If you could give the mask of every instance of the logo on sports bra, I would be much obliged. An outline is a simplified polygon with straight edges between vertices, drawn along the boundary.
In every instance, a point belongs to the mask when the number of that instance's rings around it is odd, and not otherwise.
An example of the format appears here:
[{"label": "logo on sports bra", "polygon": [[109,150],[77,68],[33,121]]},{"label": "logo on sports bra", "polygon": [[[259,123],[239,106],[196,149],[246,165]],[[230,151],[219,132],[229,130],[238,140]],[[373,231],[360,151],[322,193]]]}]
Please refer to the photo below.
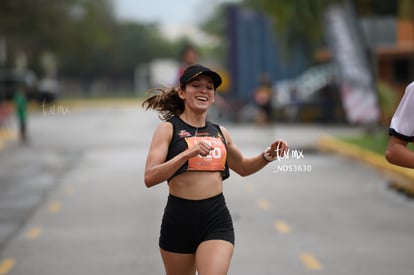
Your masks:
[{"label": "logo on sports bra", "polygon": [[190,137],[192,135],[186,130],[181,130],[178,132],[178,136],[182,138]]},{"label": "logo on sports bra", "polygon": [[204,157],[199,155],[188,160],[188,171],[222,171],[225,169],[226,157],[227,155],[226,148],[221,138],[217,137],[204,136],[202,137],[195,136],[186,138],[185,139],[189,149],[197,143],[197,142],[201,140],[207,143],[215,149],[210,151],[209,155]]}]

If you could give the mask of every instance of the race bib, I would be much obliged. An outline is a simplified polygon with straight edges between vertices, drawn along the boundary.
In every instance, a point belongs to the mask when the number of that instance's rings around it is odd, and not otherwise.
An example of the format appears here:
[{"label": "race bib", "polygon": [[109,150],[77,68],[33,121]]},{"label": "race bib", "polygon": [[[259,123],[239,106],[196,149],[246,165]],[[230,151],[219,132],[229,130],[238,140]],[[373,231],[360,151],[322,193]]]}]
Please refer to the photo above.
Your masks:
[{"label": "race bib", "polygon": [[188,171],[224,171],[225,167],[226,159],[226,148],[224,144],[220,138],[207,136],[208,137],[199,137],[195,136],[191,137],[184,138],[189,148],[193,147],[196,143],[202,140],[207,143],[215,149],[210,151],[209,155],[204,157],[199,155],[188,160]]}]

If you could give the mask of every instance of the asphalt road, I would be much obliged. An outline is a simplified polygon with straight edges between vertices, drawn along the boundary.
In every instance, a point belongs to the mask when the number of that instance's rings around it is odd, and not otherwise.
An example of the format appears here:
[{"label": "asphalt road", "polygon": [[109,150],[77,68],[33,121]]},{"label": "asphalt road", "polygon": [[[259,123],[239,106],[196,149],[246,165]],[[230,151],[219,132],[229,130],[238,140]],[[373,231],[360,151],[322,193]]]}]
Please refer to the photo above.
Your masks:
[{"label": "asphalt road", "polygon": [[[0,275],[132,274],[164,274],[157,246],[160,222],[168,191],[165,183],[150,189],[145,188],[143,182],[144,163],[151,137],[159,121],[156,113],[143,111],[137,105],[105,106],[79,109],[71,106],[52,106],[31,115],[29,124],[30,142],[26,147],[12,140],[0,152]],[[311,150],[319,135],[351,130],[333,127],[278,125],[268,128],[261,128],[249,125],[234,125],[223,122],[237,144],[246,155],[252,155],[263,150],[273,138],[285,138],[292,148],[288,159],[273,162],[257,174],[244,178],[233,173],[225,183],[225,196],[233,216],[236,233],[236,247],[229,274],[315,274],[412,275],[414,268],[413,254],[414,250],[414,202],[387,188],[387,182],[377,171],[357,161]]]}]

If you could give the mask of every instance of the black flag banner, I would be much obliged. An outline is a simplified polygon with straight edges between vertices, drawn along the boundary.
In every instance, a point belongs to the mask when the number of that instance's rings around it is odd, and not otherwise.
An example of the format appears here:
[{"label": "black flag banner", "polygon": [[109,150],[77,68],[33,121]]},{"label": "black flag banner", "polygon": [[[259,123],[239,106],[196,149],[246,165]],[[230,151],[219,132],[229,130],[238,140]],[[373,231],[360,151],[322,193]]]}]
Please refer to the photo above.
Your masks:
[{"label": "black flag banner", "polygon": [[334,4],[327,9],[325,16],[328,42],[334,59],[338,66],[341,79],[341,95],[344,108],[348,122],[354,124],[365,124],[378,122],[380,114],[376,89],[374,73],[369,59],[367,46],[361,36],[361,32],[355,15],[348,1],[342,4]]}]

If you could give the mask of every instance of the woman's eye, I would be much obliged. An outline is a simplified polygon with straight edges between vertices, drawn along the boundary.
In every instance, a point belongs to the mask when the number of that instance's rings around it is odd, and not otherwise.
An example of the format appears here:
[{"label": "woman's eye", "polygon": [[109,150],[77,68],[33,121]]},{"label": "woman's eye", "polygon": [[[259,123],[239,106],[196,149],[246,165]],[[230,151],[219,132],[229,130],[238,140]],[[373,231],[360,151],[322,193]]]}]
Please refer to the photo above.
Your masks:
[{"label": "woman's eye", "polygon": [[[192,83],[192,87],[196,88],[200,88],[204,86],[199,82],[196,81]],[[206,85],[206,87],[205,85],[206,89],[210,90],[214,90],[214,85]]]}]

